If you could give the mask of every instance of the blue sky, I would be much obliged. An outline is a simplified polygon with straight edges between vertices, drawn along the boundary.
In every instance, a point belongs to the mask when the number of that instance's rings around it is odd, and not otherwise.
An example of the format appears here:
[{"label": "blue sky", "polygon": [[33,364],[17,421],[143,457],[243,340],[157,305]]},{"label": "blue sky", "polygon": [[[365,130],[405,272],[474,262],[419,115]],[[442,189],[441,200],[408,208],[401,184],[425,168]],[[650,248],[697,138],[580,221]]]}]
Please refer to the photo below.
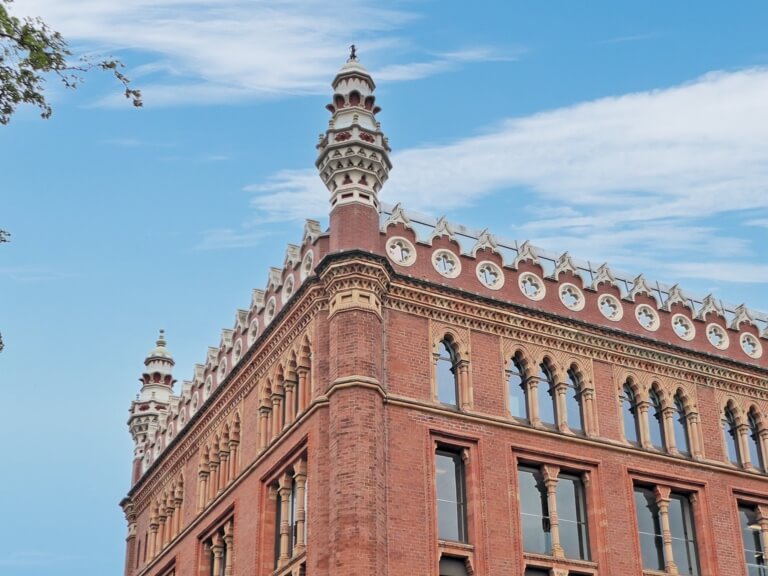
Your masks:
[{"label": "blue sky", "polygon": [[393,148],[393,171],[381,200],[517,239],[669,283],[701,296],[711,292],[726,301],[768,312],[768,39],[764,30],[768,9],[764,2],[481,2],[435,1],[330,3],[175,0],[23,0],[12,9],[45,17],[80,52],[118,55],[145,96],[145,109],[133,110],[108,78],[93,76],[75,93],[49,82],[55,116],[43,122],[34,109],[23,109],[0,132],[0,226],[13,232],[12,243],[0,247],[0,327],[7,347],[0,355],[0,382],[6,395],[0,431],[7,442],[0,484],[0,575],[98,575],[122,573],[125,524],[117,504],[128,488],[132,447],[125,421],[145,356],[161,327],[166,329],[179,381],[191,378],[194,363],[204,361],[208,345],[218,345],[221,327],[232,327],[236,308],[248,306],[251,288],[264,288],[269,266],[281,266],[286,243],[300,241],[304,217],[327,219],[327,193],[313,170],[316,136],[326,128],[330,81],[353,43],[377,82],[382,126]]}]

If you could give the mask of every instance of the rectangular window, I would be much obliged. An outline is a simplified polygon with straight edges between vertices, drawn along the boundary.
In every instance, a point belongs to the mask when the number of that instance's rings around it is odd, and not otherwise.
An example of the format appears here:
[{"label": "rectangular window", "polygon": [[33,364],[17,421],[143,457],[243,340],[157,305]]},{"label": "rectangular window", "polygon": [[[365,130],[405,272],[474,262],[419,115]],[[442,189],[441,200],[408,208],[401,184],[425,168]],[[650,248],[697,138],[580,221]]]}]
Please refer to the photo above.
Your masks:
[{"label": "rectangular window", "polygon": [[443,540],[467,542],[466,517],[466,497],[464,464],[460,453],[438,450],[436,454],[436,485],[438,532],[438,537]]},{"label": "rectangular window", "polygon": [[[524,550],[528,552],[551,555],[553,550],[554,543],[551,522],[551,516],[556,510],[551,511],[543,469],[527,466],[520,466],[518,472],[520,495],[520,503]],[[585,492],[581,477],[575,474],[561,473],[555,467],[555,505],[558,519],[558,543],[567,558],[589,560],[589,549],[587,525]]]},{"label": "rectangular window", "polygon": [[[640,542],[644,568],[663,571],[667,560],[674,561],[680,575],[698,576],[699,568],[692,508],[689,494],[670,492],[668,499],[661,499],[656,490],[649,487],[635,486],[635,502]],[[670,532],[670,543],[672,550],[672,559],[665,558],[662,527],[664,523],[663,513],[667,515]],[[666,501],[667,506],[665,513],[661,505]]]},{"label": "rectangular window", "polygon": [[762,544],[761,531],[759,513],[757,507],[743,504],[739,506],[739,516],[744,552],[745,561],[747,568],[747,576],[768,576],[768,569]]},{"label": "rectangular window", "polygon": [[440,576],[467,576],[467,569],[465,559],[447,556],[442,556],[440,559],[439,568]]}]

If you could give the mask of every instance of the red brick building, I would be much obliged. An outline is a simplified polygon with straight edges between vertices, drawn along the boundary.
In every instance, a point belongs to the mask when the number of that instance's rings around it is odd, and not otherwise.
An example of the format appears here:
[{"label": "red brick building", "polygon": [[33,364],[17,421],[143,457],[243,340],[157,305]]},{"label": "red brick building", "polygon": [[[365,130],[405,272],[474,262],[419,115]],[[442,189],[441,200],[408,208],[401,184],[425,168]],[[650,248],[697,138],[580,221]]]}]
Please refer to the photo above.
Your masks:
[{"label": "red brick building", "polygon": [[379,205],[379,194],[390,170],[389,147],[377,121],[373,79],[353,56],[335,77],[329,129],[319,141],[317,166],[331,196],[329,230],[308,220],[301,244],[287,248],[283,267],[271,269],[266,290],[255,290],[248,310],[241,310],[190,381],[174,388],[173,361],[163,334],[146,359],[140,394],[132,404],[129,424],[136,446],[131,490],[122,503],[128,522],[125,576],[528,575],[764,575],[768,532],[768,390],[767,315],[636,277],[631,278],[534,247]]}]

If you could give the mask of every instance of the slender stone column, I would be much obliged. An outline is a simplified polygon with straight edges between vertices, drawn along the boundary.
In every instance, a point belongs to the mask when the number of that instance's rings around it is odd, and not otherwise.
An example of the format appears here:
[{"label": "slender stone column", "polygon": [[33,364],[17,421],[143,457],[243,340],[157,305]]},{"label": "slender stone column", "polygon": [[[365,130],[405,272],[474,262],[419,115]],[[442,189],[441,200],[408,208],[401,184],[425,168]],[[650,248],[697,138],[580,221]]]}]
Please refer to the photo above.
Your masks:
[{"label": "slender stone column", "polygon": [[273,393],[272,396],[272,438],[276,438],[281,432],[283,427],[282,416],[282,405],[283,397],[277,393]]},{"label": "slender stone column", "polygon": [[295,523],[296,523],[296,544],[294,553],[297,555],[305,551],[306,545],[304,538],[306,519],[305,499],[307,475],[307,464],[305,460],[300,460],[294,467],[294,479],[295,483],[297,507]]},{"label": "slender stone column", "polygon": [[233,565],[234,567],[234,548],[233,525],[233,521],[231,520],[224,525],[224,540],[226,552],[224,572],[224,576],[234,576]]},{"label": "slender stone column", "polygon": [[238,453],[239,441],[234,439],[230,439],[229,444],[229,475],[230,481],[234,480],[237,475],[238,465]]},{"label": "slender stone column", "polygon": [[637,400],[636,407],[640,431],[640,444],[644,449],[652,448],[652,443],[650,439],[649,423],[648,419],[649,417],[649,412],[650,402],[646,400]]},{"label": "slender stone column", "polygon": [[284,423],[284,427],[290,425],[296,419],[296,407],[295,402],[296,384],[295,382],[286,380],[284,383],[285,400],[285,406],[286,422]]},{"label": "slender stone column", "polygon": [[546,464],[543,468],[544,483],[547,490],[547,500],[549,512],[551,537],[552,543],[552,555],[557,558],[562,558],[565,556],[564,551],[560,543],[559,526],[559,518],[557,512],[557,500],[556,495],[557,479],[559,472],[559,467]]},{"label": "slender stone column", "polygon": [[167,501],[166,508],[166,545],[170,543],[175,536],[174,530],[175,522],[175,509],[173,495],[172,493]]},{"label": "slender stone column", "polygon": [[670,489],[667,487],[657,486],[655,490],[656,502],[659,512],[662,534],[666,572],[670,574],[678,574],[678,569],[674,559],[669,514]]},{"label": "slender stone column", "polygon": [[703,458],[702,441],[700,430],[698,413],[691,411],[686,415],[688,437],[692,447],[690,447],[693,458],[698,459]]},{"label": "slender stone column", "polygon": [[203,559],[200,563],[198,572],[198,576],[210,576],[211,572],[211,557],[212,549],[210,540],[206,540],[203,544],[203,548],[202,553]]},{"label": "slender stone column", "polygon": [[752,466],[749,445],[750,428],[745,424],[740,424],[737,429],[738,435],[737,437],[741,460],[742,466],[747,469]]},{"label": "slender stone column", "polygon": [[558,382],[554,385],[555,395],[555,408],[558,431],[564,432],[568,432],[570,429],[567,419],[567,401],[566,397],[568,388],[568,385],[558,377]]},{"label": "slender stone column", "polygon": [[596,425],[595,414],[595,393],[593,388],[582,385],[581,397],[582,407],[582,411],[584,431],[587,436],[591,438],[597,437],[598,433]]},{"label": "slender stone column", "polygon": [[209,502],[215,498],[218,492],[219,488],[218,484],[219,476],[218,470],[219,464],[218,456],[215,449],[212,452],[209,463],[210,473],[208,489],[208,500]]},{"label": "slender stone column", "polygon": [[462,359],[457,363],[459,390],[459,396],[460,394],[459,404],[462,410],[471,410],[473,407],[473,396],[469,376],[469,363],[467,359]]},{"label": "slender stone column", "polygon": [[536,427],[541,426],[540,412],[538,402],[538,387],[540,384],[538,378],[532,377],[526,378],[526,383],[528,390],[527,399],[529,406],[529,411],[531,424]]},{"label": "slender stone column", "polygon": [[268,446],[270,437],[269,420],[269,415],[271,411],[271,408],[263,404],[259,409],[259,448],[261,452]]},{"label": "slender stone column", "polygon": [[[762,461],[764,466],[768,465],[767,453],[768,443],[768,429],[764,429],[759,431],[758,438],[758,448],[762,457]],[[756,467],[759,467],[759,462],[758,464]]]},{"label": "slender stone column", "polygon": [[208,482],[210,471],[206,456],[200,465],[198,475],[199,475],[198,490],[198,512],[204,509],[208,500]]},{"label": "slender stone column", "polygon": [[760,528],[760,533],[762,548],[764,555],[768,548],[768,506],[762,505],[758,505],[758,511],[759,517],[758,521]]},{"label": "slender stone column", "polygon": [[212,572],[213,576],[222,576],[222,570],[223,566],[222,563],[225,547],[224,541],[221,535],[217,532],[213,538],[213,544],[211,547],[211,551],[213,554],[213,568]]},{"label": "slender stone column", "polygon": [[299,404],[298,412],[301,413],[306,409],[309,404],[311,395],[309,376],[309,367],[297,367],[298,382]]},{"label": "slender stone column", "polygon": [[156,510],[154,510],[150,518],[149,528],[150,528],[149,543],[148,545],[149,549],[148,558],[153,559],[158,551],[157,544],[157,538],[158,534],[159,522]]},{"label": "slender stone column", "polygon": [[279,479],[279,497],[278,504],[280,507],[280,515],[281,519],[280,528],[280,552],[278,560],[278,567],[282,567],[289,562],[290,528],[289,518],[290,512],[290,501],[292,485],[292,479],[290,475],[286,473]]},{"label": "slender stone column", "polygon": [[678,454],[679,450],[676,444],[676,440],[674,430],[674,419],[677,415],[677,411],[674,406],[668,406],[662,410],[665,447],[667,451],[673,454]]},{"label": "slender stone column", "polygon": [[179,534],[181,527],[181,506],[183,502],[183,488],[181,484],[176,487],[174,494],[174,521],[173,534],[174,538]]},{"label": "slender stone column", "polygon": [[229,481],[229,445],[227,437],[222,437],[219,447],[219,458],[220,462],[219,467],[219,492],[223,491]]}]

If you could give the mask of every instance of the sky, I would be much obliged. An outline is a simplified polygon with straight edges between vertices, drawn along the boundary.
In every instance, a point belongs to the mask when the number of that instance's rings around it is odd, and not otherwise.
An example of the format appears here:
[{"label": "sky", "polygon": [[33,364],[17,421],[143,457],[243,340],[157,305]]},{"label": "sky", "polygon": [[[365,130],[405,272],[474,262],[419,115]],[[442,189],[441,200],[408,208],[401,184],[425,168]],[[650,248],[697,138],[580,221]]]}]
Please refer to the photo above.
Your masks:
[{"label": "sky", "polygon": [[11,13],[41,16],[66,37],[76,54],[116,55],[144,96],[144,109],[133,109],[107,75],[90,74],[78,91],[66,91],[51,78],[46,87],[55,114],[43,121],[35,108],[22,108],[0,132],[0,227],[12,233],[11,243],[0,246],[0,327],[6,346],[0,357],[0,386],[6,395],[0,433],[7,443],[0,475],[0,576],[122,574],[126,525],[118,503],[129,487],[132,446],[126,423],[145,357],[162,327],[177,363],[174,374],[181,383],[234,323],[236,309],[249,306],[251,288],[265,288],[269,266],[282,266],[286,244],[300,242],[305,217],[327,223],[328,195],[314,169],[316,136],[327,127],[330,82],[353,42],[377,84],[378,117],[393,149],[391,178],[380,195],[383,201],[518,240],[656,280],[768,313],[768,47],[766,2],[490,1],[473,3],[445,0],[327,2],[206,0],[18,0]]}]

